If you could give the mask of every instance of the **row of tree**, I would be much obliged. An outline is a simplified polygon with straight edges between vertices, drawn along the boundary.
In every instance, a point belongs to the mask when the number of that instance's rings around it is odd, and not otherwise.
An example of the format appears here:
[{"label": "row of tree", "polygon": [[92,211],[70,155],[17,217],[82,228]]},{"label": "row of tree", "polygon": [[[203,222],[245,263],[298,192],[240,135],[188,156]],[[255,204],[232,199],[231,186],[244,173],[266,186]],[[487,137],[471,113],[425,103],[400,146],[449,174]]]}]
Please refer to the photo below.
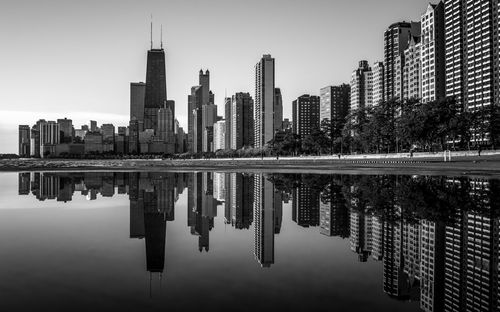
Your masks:
[{"label": "row of tree", "polygon": [[268,146],[275,153],[285,155],[310,154],[371,153],[409,152],[414,151],[436,151],[449,149],[494,148],[500,144],[500,110],[498,106],[489,106],[472,109],[466,109],[453,98],[446,99],[423,103],[416,100],[401,102],[394,100],[385,102],[375,106],[361,108],[350,112],[344,120],[323,120],[318,129],[312,129],[311,134],[302,138],[292,133],[287,133],[283,136],[270,142]]}]

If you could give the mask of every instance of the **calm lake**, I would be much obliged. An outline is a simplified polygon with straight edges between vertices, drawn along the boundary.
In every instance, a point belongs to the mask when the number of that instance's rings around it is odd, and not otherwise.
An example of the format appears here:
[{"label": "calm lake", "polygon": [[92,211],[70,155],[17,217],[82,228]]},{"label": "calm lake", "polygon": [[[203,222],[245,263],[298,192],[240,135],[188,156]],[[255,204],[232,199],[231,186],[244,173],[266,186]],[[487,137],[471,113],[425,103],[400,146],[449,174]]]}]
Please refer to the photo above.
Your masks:
[{"label": "calm lake", "polygon": [[277,174],[267,173],[248,174],[216,172],[29,172],[25,173],[0,173],[0,311],[190,311],[194,310],[285,311],[500,311],[500,181],[481,178],[430,176]]}]

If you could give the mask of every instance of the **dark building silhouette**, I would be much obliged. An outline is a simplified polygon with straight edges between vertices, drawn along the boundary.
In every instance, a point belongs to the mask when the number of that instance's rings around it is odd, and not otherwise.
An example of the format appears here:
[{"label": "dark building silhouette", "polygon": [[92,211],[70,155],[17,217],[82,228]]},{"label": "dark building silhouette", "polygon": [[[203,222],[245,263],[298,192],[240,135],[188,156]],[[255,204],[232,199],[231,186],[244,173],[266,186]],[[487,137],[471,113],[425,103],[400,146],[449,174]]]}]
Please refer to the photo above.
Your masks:
[{"label": "dark building silhouette", "polygon": [[[240,149],[243,147],[252,147],[254,144],[254,113],[253,109],[254,103],[249,93],[237,93],[232,96],[231,122],[230,123],[231,127],[230,138],[231,149]],[[226,132],[226,136],[228,136],[228,132]]]},{"label": "dark building silhouette", "polygon": [[230,196],[230,205],[231,203],[230,211],[232,211],[230,218],[231,225],[238,229],[249,229],[253,221],[254,188],[254,179],[252,175],[234,173],[229,174],[230,178],[229,192]]},{"label": "dark building silhouette", "polygon": [[146,84],[144,104],[144,129],[157,129],[158,115],[158,110],[164,106],[164,104],[167,100],[166,78],[165,59],[165,53],[163,49],[150,49],[147,54]]},{"label": "dark building silhouette", "polygon": [[342,135],[341,131],[344,127],[345,121],[350,109],[350,85],[346,84],[343,84],[338,86],[329,86],[325,87],[320,90],[320,124],[324,119],[329,120],[334,131],[334,140]]},{"label": "dark building silhouette", "polygon": [[274,237],[276,228],[275,209],[275,197],[276,195],[273,183],[266,179],[262,173],[254,175],[254,237],[254,255],[262,267],[270,267],[275,262],[274,245]]},{"label": "dark building silhouette", "polygon": [[315,130],[320,129],[320,100],[319,96],[312,96],[307,94],[301,96],[296,100],[292,104],[293,123],[292,125],[294,133],[304,138],[309,135]]},{"label": "dark building silhouette", "polygon": [[327,236],[338,236],[342,238],[348,238],[350,234],[350,230],[349,209],[348,211],[346,200],[343,195],[341,186],[332,183],[330,186],[329,193],[320,195],[320,233]]},{"label": "dark building silhouette", "polygon": [[300,226],[305,227],[313,226],[311,227],[320,226],[320,216],[319,195],[317,191],[309,187],[303,185],[293,189],[292,194],[293,197],[292,202],[292,220]]},{"label": "dark building silhouette", "polygon": [[130,120],[136,119],[144,123],[145,104],[145,100],[146,84],[142,82],[131,82],[130,85]]},{"label": "dark building silhouette", "polygon": [[18,155],[21,157],[30,157],[31,149],[31,130],[29,126],[30,125],[19,125],[19,134],[18,147],[19,145],[18,151],[19,149]]},{"label": "dark building silhouette", "polygon": [[29,195],[31,186],[31,177],[30,173],[19,173],[18,176],[18,195]]}]

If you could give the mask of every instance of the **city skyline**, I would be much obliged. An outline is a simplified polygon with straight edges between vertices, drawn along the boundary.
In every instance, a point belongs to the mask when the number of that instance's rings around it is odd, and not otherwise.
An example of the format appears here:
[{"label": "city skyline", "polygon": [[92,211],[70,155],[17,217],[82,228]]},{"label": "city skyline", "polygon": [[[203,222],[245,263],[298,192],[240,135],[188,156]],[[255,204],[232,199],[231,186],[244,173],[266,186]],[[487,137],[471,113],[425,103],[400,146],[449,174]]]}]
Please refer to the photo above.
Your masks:
[{"label": "city skyline", "polygon": [[[51,120],[68,117],[78,126],[91,119],[117,126],[128,124],[129,98],[129,85],[131,81],[144,81],[145,53],[149,45],[149,11],[153,11],[153,35],[154,47],[160,47],[160,25],[163,25],[163,38],[167,61],[167,84],[169,98],[176,101],[176,116],[183,127],[187,130],[187,103],[185,94],[192,84],[192,73],[202,68],[211,70],[216,105],[222,106],[224,93],[247,92],[253,93],[253,66],[263,53],[271,53],[276,59],[276,86],[282,88],[285,117],[291,117],[291,101],[303,93],[319,94],[319,89],[328,85],[348,82],[350,73],[359,59],[368,59],[370,63],[383,60],[383,33],[389,24],[403,20],[418,20],[429,1],[386,1],[376,4],[366,1],[347,4],[330,1],[318,1],[316,7],[300,2],[287,7],[277,1],[261,16],[267,22],[253,30],[253,20],[240,24],[231,31],[248,41],[249,45],[228,55],[216,47],[234,36],[223,36],[232,17],[223,23],[213,23],[203,32],[210,32],[210,42],[199,41],[205,48],[192,51],[185,39],[195,30],[185,25],[190,22],[180,20],[194,2],[187,2],[168,4],[164,12],[160,4],[153,2],[138,9],[128,2],[120,6],[119,14],[110,13],[110,2],[101,5],[98,14],[85,8],[73,11],[75,6],[59,5],[55,11],[57,18],[50,21],[44,19],[51,15],[37,14],[46,9],[31,5],[19,21],[13,21],[10,17],[2,18],[3,29],[18,29],[7,36],[7,43],[15,43],[28,35],[38,54],[31,49],[21,50],[13,48],[14,44],[10,44],[2,61],[3,73],[0,78],[7,91],[0,94],[1,112],[7,121],[0,128],[0,138],[4,143],[0,149],[0,153],[17,152],[17,125],[34,122],[40,118]],[[333,39],[325,49],[318,49],[315,61],[298,62],[311,53],[309,49],[296,48],[294,53],[288,47],[301,38],[318,43],[323,41],[325,34],[332,34]],[[368,24],[363,30],[370,29],[369,36],[346,33],[340,25],[357,14],[361,7],[370,8],[370,16],[355,22]],[[212,5],[200,4],[215,18],[222,7],[225,15],[236,9],[224,0]],[[308,9],[318,14],[318,18],[309,20],[307,25],[295,22],[306,5]],[[96,25],[83,28],[85,14],[95,14]],[[63,43],[77,48],[70,53],[61,53]],[[262,27],[267,28],[269,35],[251,36]],[[261,4],[257,1],[247,5],[250,13]],[[122,48],[120,58],[112,48],[118,43]],[[16,4],[6,8],[5,13],[17,12]],[[349,39],[360,37],[364,40],[354,44]],[[275,40],[275,32],[280,32],[282,40]],[[337,49],[337,43],[350,47],[342,49]],[[395,10],[385,11],[386,4]],[[27,86],[31,91],[20,92]],[[32,24],[41,20],[37,28]],[[335,30],[343,30],[337,36]],[[336,13],[342,18],[334,19]],[[194,13],[188,20],[196,18]]]}]

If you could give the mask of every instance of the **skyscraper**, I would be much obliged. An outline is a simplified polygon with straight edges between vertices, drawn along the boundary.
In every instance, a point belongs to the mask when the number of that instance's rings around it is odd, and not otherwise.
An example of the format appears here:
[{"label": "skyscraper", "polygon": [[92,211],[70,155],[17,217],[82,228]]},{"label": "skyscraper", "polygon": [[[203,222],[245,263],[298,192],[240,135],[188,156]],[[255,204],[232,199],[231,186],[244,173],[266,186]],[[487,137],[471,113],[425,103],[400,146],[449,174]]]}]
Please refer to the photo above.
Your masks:
[{"label": "skyscraper", "polygon": [[147,54],[146,84],[145,88],[144,109],[144,128],[157,130],[158,110],[164,106],[165,101],[167,101],[166,76],[165,63],[165,53],[163,49],[150,49]]},{"label": "skyscraper", "polygon": [[362,109],[373,104],[373,78],[371,69],[369,66],[367,61],[364,60],[359,62],[359,66],[358,69],[354,70],[352,74],[350,86],[351,92],[350,110],[353,111],[358,109]]},{"label": "skyscraper", "polygon": [[232,106],[231,113],[232,111],[231,123],[232,127],[231,147],[233,149],[240,149],[243,147],[251,147],[254,143],[254,126],[253,111],[254,103],[249,93],[237,93],[232,96]]},{"label": "skyscraper", "polygon": [[320,125],[320,96],[313,96],[306,94],[301,96],[296,100],[292,102],[293,126],[293,133],[300,135],[302,139],[311,134],[315,130],[319,129]]},{"label": "skyscraper", "polygon": [[396,77],[396,72],[398,68],[396,63],[397,57],[401,55],[408,46],[410,36],[420,36],[420,22],[399,22],[391,25],[389,27],[384,33],[384,63],[385,87],[385,100],[390,100],[396,97],[395,92],[397,84]]},{"label": "skyscraper", "polygon": [[254,139],[254,146],[257,148],[262,148],[265,144],[273,139],[276,126],[274,125],[275,121],[274,110],[275,106],[274,102],[276,97],[275,88],[275,59],[270,56],[272,55],[264,55],[255,67],[255,86],[254,127],[255,134]]},{"label": "skyscraper", "polygon": [[422,75],[422,102],[428,102],[444,98],[445,94],[445,82],[446,78],[445,71],[445,35],[444,12],[444,4],[441,0],[438,4],[429,4],[425,13],[421,17],[422,34],[421,43]]},{"label": "skyscraper", "polygon": [[[195,153],[203,151],[203,136],[204,132],[203,123],[203,105],[214,104],[214,96],[210,89],[210,74],[207,69],[205,73],[200,69],[199,76],[199,85],[191,87],[191,93],[188,97],[188,151]],[[208,124],[207,119],[204,124]]]}]

